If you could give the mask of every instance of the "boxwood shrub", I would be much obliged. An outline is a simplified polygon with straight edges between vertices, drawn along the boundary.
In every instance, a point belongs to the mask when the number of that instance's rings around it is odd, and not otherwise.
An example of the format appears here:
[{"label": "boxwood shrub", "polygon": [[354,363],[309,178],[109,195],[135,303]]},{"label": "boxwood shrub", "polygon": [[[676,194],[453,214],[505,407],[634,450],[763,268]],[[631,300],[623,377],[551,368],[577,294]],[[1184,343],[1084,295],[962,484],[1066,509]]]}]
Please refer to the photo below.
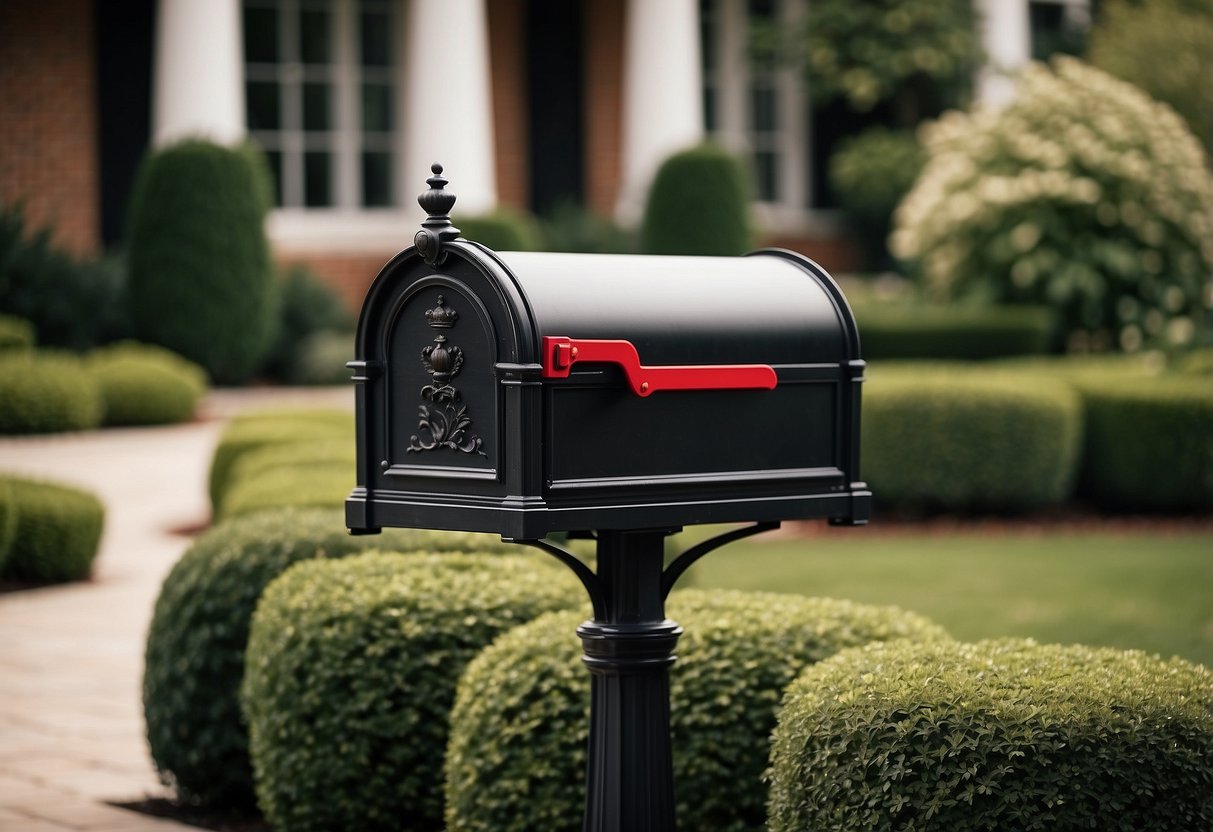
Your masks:
[{"label": "boxwood shrub", "polygon": [[1010,375],[997,377],[938,369],[882,374],[878,368],[864,393],[862,473],[881,503],[928,510],[1013,512],[1060,503],[1070,496],[1077,473],[1082,440],[1082,411],[1078,395],[1064,382]]},{"label": "boxwood shrub", "polygon": [[1054,312],[1044,307],[970,307],[869,303],[854,305],[865,359],[985,359],[1025,355],[1037,355],[1050,352],[1055,327]]},{"label": "boxwood shrub", "polygon": [[260,471],[256,474],[234,482],[226,494],[216,517],[228,519],[261,511],[291,507],[308,508],[337,508],[342,506],[346,497],[355,485],[355,470],[352,462],[335,462],[311,461],[305,456],[297,463]]},{"label": "boxwood shrub", "polygon": [[975,644],[888,644],[847,651],[806,670],[788,690],[771,748],[769,829],[773,832],[932,829],[967,830],[1192,830],[1213,828],[1213,672],[1178,659],[1165,661],[1136,652],[1003,641]]},{"label": "boxwood shrub", "polygon": [[751,247],[752,233],[749,217],[750,187],[746,170],[738,159],[722,148],[708,143],[672,155],[660,165],[650,189],[642,223],[642,245],[644,252],[649,254],[732,256],[745,254]]},{"label": "boxwood shrub", "polygon": [[1083,397],[1086,420],[1082,491],[1103,506],[1114,509],[1204,512],[1213,509],[1213,385],[1198,378],[1177,376],[1150,379],[1116,378],[1078,380],[1077,385]]},{"label": "boxwood shrub", "polygon": [[28,321],[15,316],[0,314],[0,351],[29,349],[33,347],[35,342],[35,333],[33,325]]},{"label": "boxwood shrub", "polygon": [[0,576],[5,575],[5,566],[12,548],[12,544],[15,538],[17,516],[12,484],[8,479],[0,477]]},{"label": "boxwood shrub", "polygon": [[232,419],[222,433],[213,456],[209,476],[209,492],[212,508],[218,513],[222,506],[226,492],[231,487],[230,476],[233,467],[244,454],[269,446],[278,444],[323,442],[329,440],[344,440],[352,446],[354,442],[354,422],[352,411],[335,409],[277,408],[250,412]]},{"label": "boxwood shrub", "polygon": [[148,738],[154,762],[166,783],[175,786],[181,799],[221,807],[252,807],[254,796],[246,730],[238,700],[251,615],[264,587],[291,564],[308,558],[333,558],[378,547],[403,550],[505,551],[508,545],[491,536],[391,529],[378,536],[352,537],[346,533],[342,511],[288,510],[258,514],[218,525],[198,538],[166,577],[156,602],[146,644],[143,699]]},{"label": "boxwood shrub", "polygon": [[297,565],[267,588],[252,623],[243,693],[260,806],[274,828],[283,832],[342,829],[431,832],[442,827],[442,764],[457,679],[469,661],[499,634],[544,612],[585,604],[583,591],[571,573],[537,555],[366,555],[339,562],[310,562]]},{"label": "boxwood shrub", "polygon": [[4,564],[4,574],[8,577],[35,582],[62,582],[82,579],[88,576],[97,554],[104,521],[104,508],[101,502],[89,492],[66,485],[11,476],[2,476],[7,484],[14,527]]},{"label": "boxwood shrub", "polygon": [[459,226],[464,238],[482,244],[497,251],[532,251],[542,249],[541,229],[536,219],[529,214],[505,208],[498,208],[492,213],[466,217],[459,217]]},{"label": "boxwood shrub", "polygon": [[151,425],[181,422],[191,418],[199,401],[209,387],[205,371],[199,366],[161,347],[127,341],[102,348],[89,355],[86,364],[87,370],[99,386],[104,403],[104,424],[109,425]]},{"label": "boxwood shrub", "polygon": [[98,386],[75,356],[64,353],[31,350],[0,352],[0,434],[30,434],[92,429],[100,424],[103,414],[103,403]]},{"label": "boxwood shrub", "polygon": [[[768,757],[768,740],[783,689],[802,668],[847,647],[888,639],[938,640],[947,637],[943,630],[920,616],[891,608],[787,595],[689,589],[670,595],[669,614],[685,628],[671,673],[672,738],[679,828],[731,832],[761,829],[766,805],[762,777]],[[544,616],[503,636],[472,663],[459,684],[447,757],[447,831],[574,832],[581,828],[584,800],[590,678],[580,661],[581,645],[574,632],[581,619],[573,612]]]}]

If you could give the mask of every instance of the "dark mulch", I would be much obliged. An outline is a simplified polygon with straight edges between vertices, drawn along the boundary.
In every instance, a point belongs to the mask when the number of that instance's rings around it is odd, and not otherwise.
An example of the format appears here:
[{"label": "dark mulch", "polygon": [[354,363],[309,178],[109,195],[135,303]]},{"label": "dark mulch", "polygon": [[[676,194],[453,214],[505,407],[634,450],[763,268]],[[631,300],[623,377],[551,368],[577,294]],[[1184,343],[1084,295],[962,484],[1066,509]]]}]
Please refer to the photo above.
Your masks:
[{"label": "dark mulch", "polygon": [[257,814],[233,813],[185,804],[170,799],[149,797],[139,801],[129,802],[115,802],[110,805],[147,815],[176,821],[180,823],[218,832],[272,832],[272,827]]}]

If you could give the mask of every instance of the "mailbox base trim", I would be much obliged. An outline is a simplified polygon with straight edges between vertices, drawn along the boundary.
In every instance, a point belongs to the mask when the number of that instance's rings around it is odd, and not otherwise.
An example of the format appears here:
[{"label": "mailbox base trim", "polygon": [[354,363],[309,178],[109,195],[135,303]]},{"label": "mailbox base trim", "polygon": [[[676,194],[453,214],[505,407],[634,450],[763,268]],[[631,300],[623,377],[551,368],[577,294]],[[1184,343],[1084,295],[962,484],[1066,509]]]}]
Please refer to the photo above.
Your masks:
[{"label": "mailbox base trim", "polygon": [[604,488],[632,488],[656,485],[699,485],[736,482],[772,482],[834,479],[841,483],[845,480],[845,473],[836,467],[821,467],[755,471],[737,471],[655,475],[640,477],[614,477],[565,479],[552,481],[548,487],[552,492]]},{"label": "mailbox base trim", "polygon": [[395,464],[384,470],[385,476],[415,477],[470,480],[476,480],[499,481],[500,477],[495,469],[471,468],[450,466],[446,467]]},{"label": "mailbox base trim", "polygon": [[631,529],[734,522],[760,522],[803,519],[823,519],[837,525],[864,525],[869,520],[871,496],[868,490],[850,490],[813,494],[790,494],[785,496],[721,497],[706,499],[656,499],[645,504],[611,505],[605,501],[565,504],[529,498],[524,501],[517,497],[497,498],[377,491],[370,497],[365,488],[356,488],[346,501],[347,527],[354,531],[388,527],[425,528],[491,533],[514,539],[539,539],[553,532],[586,529]]}]

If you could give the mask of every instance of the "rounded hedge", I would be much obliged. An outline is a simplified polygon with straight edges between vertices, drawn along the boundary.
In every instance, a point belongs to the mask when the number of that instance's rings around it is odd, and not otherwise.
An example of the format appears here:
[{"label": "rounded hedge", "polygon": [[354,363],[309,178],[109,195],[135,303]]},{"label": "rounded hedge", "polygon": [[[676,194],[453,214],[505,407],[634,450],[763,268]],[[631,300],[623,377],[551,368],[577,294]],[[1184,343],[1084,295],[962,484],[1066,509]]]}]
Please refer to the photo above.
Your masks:
[{"label": "rounded hedge", "polygon": [[492,213],[468,217],[460,217],[458,224],[464,238],[481,244],[496,251],[534,251],[542,248],[542,232],[536,219],[528,214],[505,208],[499,208]]},{"label": "rounded hedge", "polygon": [[584,593],[571,573],[535,555],[367,555],[337,563],[308,562],[293,568],[268,588],[254,616],[242,696],[249,725],[259,804],[272,825],[283,832],[341,829],[433,831],[443,823],[442,766],[456,681],[468,662],[500,633],[541,613],[584,603]]},{"label": "rounded hedge", "polygon": [[348,536],[341,511],[288,510],[262,513],[218,525],[197,539],[166,577],[155,606],[146,644],[143,699],[148,739],[155,764],[165,782],[176,787],[180,799],[221,807],[251,807],[255,803],[246,729],[238,700],[250,619],[264,587],[290,565],[303,559],[339,557],[373,548],[467,551],[505,551],[507,546],[494,536],[393,529],[376,536]]},{"label": "rounded hedge", "polygon": [[16,507],[12,485],[8,479],[0,477],[0,576],[5,575],[5,565],[11,552],[13,542],[15,538],[17,520]]},{"label": "rounded hedge", "polygon": [[32,323],[24,319],[9,315],[0,314],[0,352],[11,350],[22,350],[31,349],[35,343],[35,331]]},{"label": "rounded hedge", "polygon": [[1205,164],[1202,147],[1173,110],[1154,101],[1138,89],[1071,58],[1057,58],[1053,69],[1034,63],[1020,74],[1015,99],[1005,108],[946,115],[923,133],[929,161],[913,189],[898,209],[892,245],[895,255],[916,262],[929,286],[942,293],[974,295],[986,300],[1053,306],[1059,313],[1072,351],[1119,349],[1131,352],[1153,342],[1180,345],[1190,343],[1213,302],[1205,288],[1213,263],[1213,178]]},{"label": "rounded hedge", "polygon": [[304,508],[340,508],[355,485],[355,468],[353,462],[336,462],[314,461],[304,457],[297,462],[265,470],[233,483],[225,495],[216,517],[222,519],[228,519],[257,512],[291,507]]},{"label": "rounded hedge", "polygon": [[[846,647],[892,639],[934,640],[946,638],[944,631],[921,616],[892,608],[788,595],[690,589],[671,594],[668,614],[684,627],[671,673],[671,730],[679,828],[732,832],[762,828],[765,802],[762,778],[768,755],[768,739],[784,687],[805,667]],[[447,831],[572,832],[580,829],[584,807],[590,677],[580,660],[581,644],[574,631],[582,619],[570,611],[542,617],[501,637],[471,664],[458,686],[447,758]]]},{"label": "rounded hedge", "polygon": [[231,487],[231,471],[243,455],[268,446],[295,443],[312,443],[339,440],[354,444],[354,423],[352,411],[335,409],[279,408],[249,412],[236,417],[229,422],[221,435],[212,458],[208,489],[213,512],[221,511],[226,493]]},{"label": "rounded hedge", "polygon": [[854,308],[860,332],[863,356],[869,361],[883,359],[919,359],[972,360],[1049,353],[1056,328],[1056,317],[1048,307],[996,307],[911,306],[871,303],[856,304]]},{"label": "rounded hedge", "polygon": [[1208,669],[1176,659],[1165,661],[1136,652],[1003,641],[975,644],[889,644],[848,651],[806,670],[788,690],[772,743],[769,829],[773,832],[931,829],[966,830],[1016,829],[1189,830],[1213,828],[1213,676]]},{"label": "rounded hedge", "polygon": [[88,357],[86,365],[89,374],[99,386],[104,403],[104,423],[108,425],[152,425],[182,422],[192,417],[199,401],[209,387],[205,372],[201,367],[161,347],[133,342],[122,342],[97,350]]},{"label": "rounded hedge", "polygon": [[71,486],[3,475],[9,489],[13,529],[3,573],[6,577],[37,582],[64,582],[87,578],[97,554],[104,521],[104,508],[101,502],[89,492]]},{"label": "rounded hedge", "polygon": [[257,369],[272,335],[274,308],[273,266],[264,224],[272,200],[265,160],[249,148],[231,149],[200,140],[188,140],[153,152],[144,159],[133,186],[128,226],[129,280],[128,300],[134,329],[141,340],[161,344],[203,366],[211,377],[221,383],[241,382]]},{"label": "rounded hedge", "polygon": [[0,434],[30,434],[92,429],[100,425],[103,414],[103,404],[99,387],[75,356],[37,350],[0,352]]},{"label": "rounded hedge", "polygon": [[702,255],[725,256],[745,254],[751,248],[751,230],[749,216],[750,188],[746,172],[737,159],[722,148],[707,144],[672,155],[664,161],[658,170],[649,192],[642,225],[642,246],[645,253],[668,255]]},{"label": "rounded hedge", "polygon": [[[287,268],[275,281],[276,317],[271,345],[263,358],[261,372],[272,378],[290,382],[296,381],[303,345],[311,336],[346,330],[351,326],[350,316],[342,298],[337,292],[303,265],[296,264]],[[348,355],[339,361],[339,369],[343,371],[342,381],[348,380],[349,374],[344,365],[353,353],[351,337]]]},{"label": "rounded hedge", "polygon": [[974,373],[927,370],[879,374],[865,387],[862,417],[863,444],[862,471],[876,498],[883,503],[915,509],[961,511],[1020,511],[1063,502],[1071,494],[1078,470],[1082,440],[1082,409],[1079,397],[1069,385],[1044,378],[978,375]]},{"label": "rounded hedge", "polygon": [[1105,507],[1116,509],[1206,512],[1213,509],[1213,384],[1185,377],[1164,377],[1149,379],[1090,379],[1076,382],[1083,399],[1085,414],[1085,447],[1081,485],[1083,492]]}]

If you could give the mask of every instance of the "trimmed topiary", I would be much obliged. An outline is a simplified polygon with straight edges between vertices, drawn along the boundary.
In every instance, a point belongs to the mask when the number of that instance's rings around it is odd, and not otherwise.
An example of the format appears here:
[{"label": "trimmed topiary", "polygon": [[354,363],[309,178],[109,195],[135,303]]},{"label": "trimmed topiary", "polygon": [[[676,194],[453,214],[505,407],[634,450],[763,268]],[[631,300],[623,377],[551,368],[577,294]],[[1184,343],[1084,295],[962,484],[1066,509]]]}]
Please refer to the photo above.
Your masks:
[{"label": "trimmed topiary", "polygon": [[1076,382],[1083,399],[1085,414],[1085,451],[1083,456],[1082,491],[1099,503],[1112,509],[1205,512],[1213,510],[1213,383],[1179,376],[1148,379],[1123,378],[1089,379]]},{"label": "trimmed topiary", "polygon": [[243,414],[231,420],[220,437],[211,462],[208,487],[212,508],[217,513],[221,510],[227,490],[231,487],[230,476],[233,467],[243,455],[268,446],[295,443],[316,443],[330,440],[347,441],[352,447],[354,442],[354,421],[352,411],[335,409],[277,408]]},{"label": "trimmed topiary", "polygon": [[3,571],[7,577],[34,582],[63,582],[83,579],[88,576],[97,554],[104,520],[104,507],[96,497],[88,492],[71,486],[10,476],[4,476],[9,488],[10,510],[14,516],[15,524]]},{"label": "trimmed topiary", "polygon": [[[669,616],[684,627],[671,673],[671,726],[677,812],[680,828],[732,832],[762,828],[765,806],[762,778],[768,755],[768,740],[783,689],[805,667],[846,647],[892,639],[934,640],[947,638],[943,630],[920,616],[891,608],[787,595],[691,589],[670,595]],[[543,617],[500,638],[471,664],[459,684],[447,757],[447,831],[452,832],[573,832],[580,829],[584,807],[590,678],[580,660],[581,646],[574,632],[582,619],[568,611]]]},{"label": "trimmed topiary", "polygon": [[845,652],[806,670],[788,690],[771,747],[769,828],[772,832],[933,829],[968,830],[1192,830],[1213,828],[1213,673],[1179,659],[1165,661],[1136,652],[1003,641],[975,644],[883,644]]},{"label": "trimmed topiary", "polygon": [[1198,143],[1180,117],[1136,88],[1072,58],[1056,58],[1052,69],[1033,63],[1020,75],[1015,98],[1006,108],[947,114],[923,133],[929,162],[898,210],[891,248],[900,257],[917,263],[928,286],[937,292],[1019,304],[1050,305],[1058,311],[1071,351],[1121,349],[1131,353],[1152,342],[1177,346],[1190,343],[1213,304],[1207,278],[1213,267],[1213,181]]},{"label": "trimmed topiary", "polygon": [[468,217],[460,216],[458,224],[464,238],[481,244],[496,251],[538,251],[542,245],[540,228],[535,218],[527,214],[499,206],[493,213]]},{"label": "trimmed topiary", "polygon": [[[352,462],[311,461],[305,455],[298,462],[264,470],[233,483],[224,496],[221,506],[216,516],[221,519],[228,519],[261,511],[291,507],[304,508],[340,508],[355,485],[355,468]],[[308,449],[304,448],[299,452],[306,454]]]},{"label": "trimmed topiary", "polygon": [[98,383],[104,403],[104,424],[109,425],[152,425],[182,422],[192,417],[199,401],[208,388],[206,374],[201,367],[163,348],[135,342],[123,342],[97,350],[87,357],[86,365],[89,375]]},{"label": "trimmed topiary", "polygon": [[138,338],[167,347],[202,366],[219,384],[242,381],[255,371],[270,341],[274,313],[272,260],[263,225],[270,206],[269,174],[261,157],[247,149],[228,149],[205,141],[189,140],[151,153],[142,164],[133,187],[129,224],[129,306]]},{"label": "trimmed topiary", "polygon": [[24,350],[31,349],[35,343],[35,333],[33,325],[27,320],[9,315],[0,314],[0,352],[14,350]]},{"label": "trimmed topiary", "polygon": [[[296,382],[304,342],[314,335],[346,330],[351,327],[350,315],[338,293],[303,265],[295,265],[286,269],[276,282],[276,318],[271,345],[263,359],[261,371],[274,379]],[[339,369],[344,372],[344,381],[350,376],[343,365],[353,355],[352,336],[348,355],[339,362]]]},{"label": "trimmed topiary", "polygon": [[15,536],[17,519],[16,506],[12,485],[8,479],[0,477],[0,576],[5,575],[5,565],[11,552],[12,546]]},{"label": "trimmed topiary", "polygon": [[1050,350],[1056,325],[1055,314],[1046,307],[971,307],[874,304],[856,304],[854,308],[860,332],[864,358],[868,360],[893,359],[959,359],[970,360],[1044,354]]},{"label": "trimmed topiary", "polygon": [[259,803],[271,825],[284,832],[339,829],[432,831],[442,826],[442,765],[456,683],[467,663],[499,634],[542,613],[581,603],[585,594],[570,572],[535,555],[367,555],[337,563],[301,563],[268,587],[253,620],[242,699],[249,724]]},{"label": "trimmed topiary", "polygon": [[926,510],[1015,512],[1060,503],[1070,496],[1077,474],[1082,443],[1082,411],[1079,396],[1066,384],[1044,378],[981,375],[943,369],[877,374],[864,392],[862,471],[876,498],[886,504]]},{"label": "trimmed topiary", "polygon": [[103,415],[103,404],[99,387],[85,370],[80,360],[73,355],[34,350],[16,350],[0,353],[0,434],[30,434],[92,429],[100,425]]},{"label": "trimmed topiary", "polygon": [[180,799],[219,807],[250,808],[255,802],[246,728],[238,701],[251,616],[265,586],[292,564],[304,559],[340,557],[373,548],[442,551],[505,551],[508,546],[492,536],[395,529],[376,536],[354,537],[347,534],[341,511],[289,510],[263,513],[222,524],[202,535],[179,560],[163,583],[148,632],[143,683],[143,704],[151,753],[163,781],[176,788]]},{"label": "trimmed topiary", "polygon": [[728,256],[745,254],[751,247],[751,232],[749,216],[750,187],[745,170],[737,159],[721,148],[706,144],[673,155],[662,163],[650,189],[642,227],[642,247],[645,253],[669,255],[705,255]]}]

